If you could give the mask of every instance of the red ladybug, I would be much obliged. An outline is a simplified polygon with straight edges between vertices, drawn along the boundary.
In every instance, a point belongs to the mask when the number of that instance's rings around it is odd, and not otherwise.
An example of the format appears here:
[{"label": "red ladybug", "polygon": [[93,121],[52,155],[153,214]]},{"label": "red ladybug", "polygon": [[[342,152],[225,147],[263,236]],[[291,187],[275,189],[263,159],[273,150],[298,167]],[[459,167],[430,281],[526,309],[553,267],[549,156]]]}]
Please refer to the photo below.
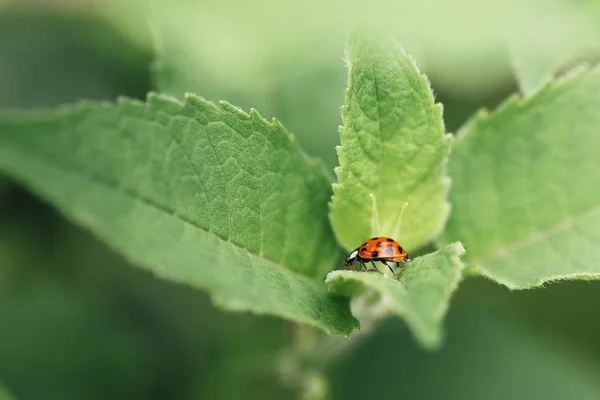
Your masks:
[{"label": "red ladybug", "polygon": [[398,242],[391,238],[385,237],[375,237],[368,240],[348,255],[344,262],[345,267],[350,265],[353,270],[355,262],[360,262],[364,271],[368,270],[365,263],[370,262],[375,267],[374,261],[379,261],[387,266],[395,277],[397,277],[392,268],[387,262],[396,262],[399,268],[401,262],[406,262],[410,261],[407,253]]}]

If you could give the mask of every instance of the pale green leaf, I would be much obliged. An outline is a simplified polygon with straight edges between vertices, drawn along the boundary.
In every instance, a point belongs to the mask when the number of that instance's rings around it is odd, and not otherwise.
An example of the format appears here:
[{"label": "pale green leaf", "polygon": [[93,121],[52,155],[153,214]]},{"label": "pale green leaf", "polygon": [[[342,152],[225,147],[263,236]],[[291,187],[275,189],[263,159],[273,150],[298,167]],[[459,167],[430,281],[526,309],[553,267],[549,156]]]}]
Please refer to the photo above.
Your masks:
[{"label": "pale green leaf", "polygon": [[347,300],[331,295],[319,279],[332,265],[339,253],[327,220],[327,200],[330,195],[329,183],[320,165],[305,156],[278,122],[268,123],[253,110],[249,115],[226,103],[217,106],[190,95],[183,104],[163,96],[150,95],[146,103],[122,99],[116,104],[82,104],[53,111],[0,117],[0,169],[29,187],[75,221],[87,227],[134,263],[147,268],[164,278],[186,283],[210,291],[216,303],[227,309],[244,310],[280,316],[319,327],[330,333],[350,333],[357,323],[350,314]]},{"label": "pale green leaf", "polygon": [[459,258],[464,252],[463,246],[457,242],[432,253],[417,258],[412,261],[400,272],[398,280],[389,278],[385,275],[375,272],[333,271],[329,273],[326,281],[331,289],[338,293],[350,296],[356,296],[366,293],[369,288],[381,297],[381,303],[392,313],[403,318],[418,341],[426,348],[436,348],[440,346],[442,339],[442,320],[448,308],[450,298],[461,279],[463,266]]},{"label": "pale green leaf", "polygon": [[[509,37],[528,43],[533,52],[540,52],[549,42],[562,49],[585,46],[596,51],[600,48],[599,4],[595,1],[575,2],[567,0],[533,1],[510,0],[491,2],[464,0],[445,2],[433,0],[407,2],[390,0],[327,2],[312,0],[291,3],[277,0],[264,0],[253,2],[251,7],[243,0],[216,2],[153,0],[108,1],[112,7],[111,17],[123,29],[130,32],[142,21],[147,22],[146,8],[153,5],[150,19],[154,27],[158,19],[178,38],[179,46],[194,63],[188,65],[191,71],[198,67],[223,88],[257,88],[281,62],[294,59],[299,69],[308,64],[319,63],[321,57],[334,53],[339,61],[339,51],[351,27],[359,25],[386,30],[401,40],[402,46],[417,58],[421,69],[447,90],[467,96],[484,95],[511,82],[511,66],[506,52]],[[184,90],[193,91],[186,84]],[[135,2],[141,6],[132,9]]]},{"label": "pale green leaf", "polygon": [[597,42],[592,47],[586,46],[586,42],[577,42],[578,46],[568,45],[564,43],[550,41],[539,44],[535,47],[530,40],[515,39],[513,44],[510,47],[510,53],[513,70],[518,82],[521,92],[525,95],[531,95],[553,79],[558,72],[573,64],[578,60],[583,60],[588,58],[592,58],[600,52],[597,48]]},{"label": "pale green leaf", "polygon": [[548,82],[552,80],[553,76],[560,64],[558,60],[554,59],[551,54],[533,52],[529,49],[513,48],[511,51],[511,59],[515,75],[517,79],[521,92],[526,95],[531,94]]},{"label": "pale green leaf", "polygon": [[[181,98],[186,93],[195,93],[211,101],[225,100],[243,109],[256,108],[264,118],[275,117],[294,133],[300,144],[305,151],[324,160],[331,171],[338,162],[334,147],[340,142],[336,129],[340,123],[339,106],[342,101],[346,82],[343,69],[343,41],[317,56],[311,46],[311,60],[304,54],[299,53],[298,45],[305,42],[296,40],[284,46],[268,46],[274,53],[265,54],[252,44],[248,35],[254,35],[265,26],[264,21],[250,29],[242,27],[250,21],[245,17],[243,24],[237,23],[227,31],[234,38],[239,28],[246,32],[243,46],[244,50],[223,51],[223,45],[232,50],[233,43],[223,43],[227,38],[220,36],[219,44],[207,38],[202,31],[220,29],[210,25],[221,23],[204,12],[190,14],[190,10],[170,2],[164,11],[156,1],[155,6],[162,11],[153,13],[151,20],[154,34],[156,59],[153,65],[154,80],[159,92]],[[194,3],[191,8],[204,8]],[[262,18],[263,14],[259,13],[255,17]],[[270,40],[278,40],[271,35]]]},{"label": "pale green leaf", "polygon": [[[414,62],[391,37],[385,37],[378,40],[364,40],[355,34],[350,40],[348,48],[349,81],[343,113],[344,126],[340,128],[342,145],[338,149],[340,165],[336,170],[338,181],[334,186],[334,194],[330,208],[330,217],[337,239],[347,250],[354,249],[368,237],[383,235],[397,238],[411,252],[432,240],[443,228],[449,209],[446,200],[449,182],[445,171],[451,136],[444,134],[441,105],[435,103],[426,77],[421,75]],[[372,230],[372,194],[376,200],[379,221]],[[410,203],[403,214],[400,236],[396,237],[402,202]]]},{"label": "pale green leaf", "polygon": [[546,86],[532,96],[522,100],[515,96],[493,113],[482,112],[463,127],[454,147],[449,167],[453,182],[450,198],[453,210],[441,242],[461,240],[468,249],[467,262],[477,272],[514,289],[528,288],[559,279],[591,279],[600,277],[600,159],[600,134],[600,68],[580,71]]}]

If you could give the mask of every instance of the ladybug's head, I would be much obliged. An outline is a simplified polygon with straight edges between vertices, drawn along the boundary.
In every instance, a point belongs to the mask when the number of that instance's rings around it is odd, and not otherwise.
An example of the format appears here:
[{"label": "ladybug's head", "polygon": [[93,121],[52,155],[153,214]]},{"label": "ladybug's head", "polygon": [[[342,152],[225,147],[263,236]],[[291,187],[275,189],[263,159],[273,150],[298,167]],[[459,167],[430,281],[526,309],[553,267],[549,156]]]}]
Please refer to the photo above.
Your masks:
[{"label": "ladybug's head", "polygon": [[353,264],[356,262],[358,255],[358,250],[355,250],[345,259],[344,264],[346,266]]}]

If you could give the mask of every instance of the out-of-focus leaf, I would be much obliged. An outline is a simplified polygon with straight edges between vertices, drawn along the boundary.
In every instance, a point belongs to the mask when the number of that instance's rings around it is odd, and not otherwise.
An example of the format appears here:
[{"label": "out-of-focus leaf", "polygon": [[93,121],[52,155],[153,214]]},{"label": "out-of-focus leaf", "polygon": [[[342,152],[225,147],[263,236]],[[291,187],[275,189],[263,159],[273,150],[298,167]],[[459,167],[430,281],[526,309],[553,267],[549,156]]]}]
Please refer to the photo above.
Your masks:
[{"label": "out-of-focus leaf", "polygon": [[[255,1],[250,8],[238,0],[213,3],[156,1],[150,18],[158,48],[157,81],[159,90],[180,97],[186,92],[196,93],[212,101],[226,100],[245,109],[254,107],[265,117],[276,116],[290,130],[309,153],[323,158],[333,168],[336,160],[331,148],[339,142],[335,130],[340,121],[338,107],[343,101],[344,74],[342,49],[350,29],[357,25],[373,25],[393,33],[408,51],[419,60],[420,69],[434,81],[438,90],[442,88],[469,98],[506,86],[513,80],[507,49],[508,37],[522,40],[533,54],[542,52],[549,43],[566,48],[580,47],[582,58],[600,52],[600,43],[594,39],[600,32],[597,20],[600,12],[590,5],[572,6],[570,2],[559,0],[550,7],[544,1],[524,2],[514,0],[484,4],[475,0],[461,0],[449,3],[426,1],[408,3],[382,0],[367,3],[356,0],[345,1],[343,7],[333,2],[323,3],[316,0],[294,4],[268,0]],[[142,8],[132,12],[131,4],[113,0],[115,17],[128,29],[135,25],[130,21],[140,19],[146,22],[148,2],[141,2]],[[544,31],[543,38],[534,36]]]},{"label": "out-of-focus leaf", "polygon": [[523,95],[531,95],[553,79],[558,71],[564,70],[568,66],[586,58],[591,58],[598,59],[599,52],[593,52],[590,50],[568,48],[570,49],[556,49],[556,48],[537,50],[533,50],[529,47],[521,45],[514,45],[511,51],[513,68]]},{"label": "out-of-focus leaf", "polygon": [[0,400],[16,400],[4,385],[0,382]]},{"label": "out-of-focus leaf", "polygon": [[[435,102],[427,80],[419,71],[414,62],[391,37],[365,39],[356,33],[350,40],[348,51],[349,81],[343,113],[344,126],[340,128],[342,146],[338,148],[340,164],[336,169],[338,180],[333,186],[334,194],[330,208],[330,217],[338,241],[348,250],[354,249],[370,236],[388,236],[398,240],[410,253],[431,241],[443,228],[449,209],[447,200],[449,180],[445,172],[451,137],[444,132],[441,106]],[[372,194],[376,200],[376,210],[380,220],[374,222]],[[402,229],[399,237],[395,237],[401,219]],[[402,215],[403,202],[408,202],[409,206]]]},{"label": "out-of-focus leaf", "polygon": [[[546,337],[544,331],[532,330],[503,318],[494,318],[488,310],[478,310],[462,301],[460,306],[457,301],[449,315],[447,323],[448,334],[444,348],[433,354],[428,354],[410,343],[409,336],[397,323],[387,323],[358,347],[355,353],[344,358],[344,362],[336,365],[332,372],[333,382],[332,398],[348,400],[370,398],[386,400],[398,399],[398,393],[402,393],[402,398],[455,400],[474,399],[501,400],[507,399],[524,400],[536,399],[557,400],[569,399],[592,400],[597,398],[600,391],[600,372],[597,362],[567,342]],[[350,371],[360,371],[361,379],[348,379]],[[472,298],[470,303],[476,303],[479,298]]]},{"label": "out-of-focus leaf", "polygon": [[[232,392],[227,382],[235,378],[237,394],[258,388],[265,399],[288,398],[277,375],[277,355],[289,340],[292,324],[276,318],[223,312],[213,306],[206,293],[165,280],[157,279],[145,270],[128,265],[119,255],[110,251],[90,234],[57,217],[54,212],[31,196],[10,196],[6,209],[0,212],[0,292],[15,293],[8,301],[20,304],[38,296],[37,290],[46,291],[41,283],[52,283],[68,302],[65,313],[74,321],[77,317],[73,311],[79,303],[95,303],[88,312],[100,321],[98,330],[120,337],[133,332],[140,335],[135,340],[142,353],[123,368],[134,368],[137,378],[129,381],[139,389],[140,396],[122,394],[129,400],[155,398],[189,398],[190,393],[204,393],[203,398],[225,399],[225,393]],[[114,371],[98,370],[100,376],[77,384],[88,393],[97,390],[107,398],[120,398],[104,386],[95,390],[94,384],[101,385]],[[56,377],[62,382],[81,379],[78,370],[45,371],[36,367],[36,378],[43,381]],[[81,364],[85,370],[89,364],[102,365],[105,355],[86,349],[75,349],[90,355]],[[96,308],[109,311],[114,316],[107,321],[96,313]],[[104,342],[92,338],[87,344],[91,347],[103,346]],[[85,324],[70,324],[73,336],[78,328],[88,329]],[[131,370],[122,373],[131,378]],[[48,394],[36,397],[49,398]]]},{"label": "out-of-focus leaf", "polygon": [[554,54],[537,53],[528,48],[523,49],[515,45],[511,50],[511,55],[515,74],[519,83],[521,92],[525,95],[533,93],[545,84],[551,81],[556,71],[563,62],[564,53]]},{"label": "out-of-focus leaf", "polygon": [[[243,68],[237,68],[224,75],[222,69],[214,70],[213,64],[204,62],[196,57],[205,49],[206,44],[201,41],[193,43],[181,39],[179,35],[186,31],[179,21],[175,27],[155,13],[154,24],[157,56],[153,68],[156,85],[160,92],[180,98],[186,93],[195,93],[214,102],[225,100],[244,109],[256,108],[265,118],[275,117],[297,136],[299,142],[311,154],[322,158],[332,169],[337,159],[333,147],[340,142],[335,130],[340,123],[339,106],[342,102],[345,82],[343,71],[342,45],[320,63],[284,50],[280,61],[266,60],[264,67],[256,69],[252,62],[254,54],[250,54]],[[216,64],[220,63],[220,59],[212,59]],[[252,70],[253,76],[247,75]]]},{"label": "out-of-focus leaf", "polygon": [[192,96],[182,104],[166,97],[152,95],[145,103],[123,100],[116,104],[82,104],[49,112],[9,115],[0,118],[0,169],[30,187],[74,220],[90,229],[136,264],[150,269],[159,276],[209,290],[219,305],[229,310],[244,310],[274,315],[313,325],[331,333],[349,333],[358,325],[349,312],[348,300],[331,294],[317,278],[330,268],[338,252],[327,218],[327,200],[330,195],[329,183],[319,164],[307,158],[298,148],[278,122],[268,123],[255,112],[248,115],[225,103],[218,107]]},{"label": "out-of-focus leaf", "polygon": [[600,335],[600,322],[596,318],[596,311],[600,304],[600,282],[566,281],[558,285],[549,285],[542,290],[507,291],[506,288],[491,281],[482,279],[467,279],[461,284],[461,288],[453,302],[453,308],[469,307],[475,313],[486,313],[507,320],[506,324],[516,324],[529,327],[540,335],[549,336],[559,341],[569,344],[597,360],[600,356],[600,344],[597,339]]},{"label": "out-of-focus leaf", "polygon": [[148,54],[132,45],[128,40],[117,34],[111,25],[91,13],[79,12],[68,13],[16,10],[9,9],[0,13],[0,106],[21,108],[43,106],[52,106],[82,98],[93,99],[112,99],[120,95],[143,97],[149,87]]},{"label": "out-of-focus leaf", "polygon": [[204,292],[153,277],[144,270],[127,265],[119,255],[109,251],[88,233],[68,226],[58,237],[68,262],[73,268],[72,274],[77,276],[75,283],[84,293],[95,292],[100,296],[115,301],[112,307],[119,310],[124,319],[135,322],[138,329],[144,332],[153,345],[153,361],[150,366],[159,378],[152,386],[156,397],[181,398],[238,399],[250,391],[262,399],[281,399],[290,397],[278,376],[278,354],[293,337],[289,334],[298,326],[277,318],[224,312],[211,304],[210,299]]},{"label": "out-of-focus leaf", "polygon": [[132,330],[122,329],[108,310],[87,299],[83,299],[66,290],[47,284],[31,286],[22,292],[0,294],[0,320],[2,324],[0,331],[0,376],[18,399],[102,399],[119,397],[133,399],[150,396],[147,370],[143,368],[148,364],[146,343],[142,337]]},{"label": "out-of-focus leaf", "polygon": [[451,295],[457,287],[461,279],[463,266],[459,258],[465,251],[460,243],[455,243],[437,251],[418,258],[409,263],[400,273],[399,280],[391,279],[379,273],[360,273],[348,271],[334,271],[329,274],[326,281],[333,291],[349,296],[356,296],[366,293],[369,289],[381,296],[381,304],[387,308],[389,312],[404,319],[415,337],[424,347],[432,349],[439,347],[442,340],[442,321],[447,311]]},{"label": "out-of-focus leaf", "polygon": [[[209,4],[203,2],[162,0],[153,2],[152,22],[166,26],[190,59],[189,71],[197,70],[200,77],[207,71],[205,83],[212,79],[230,89],[238,87],[241,91],[264,84],[274,68],[286,60],[304,60],[319,65],[341,49],[350,29],[358,25],[374,26],[391,32],[420,63],[421,69],[438,83],[464,93],[483,93],[504,84],[512,79],[507,46],[514,41],[527,42],[533,52],[540,52],[552,42],[562,49],[577,47],[596,54],[600,48],[597,38],[600,31],[597,21],[600,13],[597,2],[571,2],[567,0],[546,1],[536,0],[525,2],[513,0],[485,4],[476,0],[399,2],[391,0],[377,0],[369,2],[350,0],[342,4],[312,0],[295,3],[261,0],[249,7],[240,0],[231,0]],[[120,27],[130,31],[148,16],[148,1],[138,1],[139,8],[130,8],[133,2],[111,1],[117,7],[112,14]]]},{"label": "out-of-focus leaf", "polygon": [[493,113],[482,112],[464,126],[454,147],[449,166],[453,182],[450,198],[453,208],[442,242],[461,240],[468,249],[466,262],[473,266],[473,271],[515,289],[528,288],[559,279],[597,279],[600,275],[600,264],[596,261],[600,255],[600,164],[597,156],[600,151],[600,137],[597,133],[600,122],[600,67],[578,72],[545,87],[524,101],[514,96]]}]

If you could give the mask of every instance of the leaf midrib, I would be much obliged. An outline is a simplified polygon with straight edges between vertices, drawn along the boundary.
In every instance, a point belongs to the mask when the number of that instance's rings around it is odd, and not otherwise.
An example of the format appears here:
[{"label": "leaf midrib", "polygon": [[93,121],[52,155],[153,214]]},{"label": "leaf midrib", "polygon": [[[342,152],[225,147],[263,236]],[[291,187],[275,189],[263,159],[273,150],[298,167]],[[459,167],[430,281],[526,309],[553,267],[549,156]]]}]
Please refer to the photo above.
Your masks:
[{"label": "leaf midrib", "polygon": [[[370,56],[370,62],[371,70],[373,78],[373,82],[375,94],[376,109],[377,115],[377,122],[379,138],[380,145],[378,146],[380,155],[379,159],[377,160],[379,168],[378,185],[377,191],[378,195],[378,202],[383,200],[383,186],[382,179],[384,170],[383,165],[383,146],[383,134],[381,122],[381,117],[380,102],[379,91],[375,69],[374,64],[374,57]],[[377,226],[381,229],[379,225],[379,221],[377,221]],[[372,233],[376,235],[380,233]],[[378,212],[381,210],[377,210]]]},{"label": "leaf midrib", "polygon": [[591,207],[579,213],[567,217],[561,221],[543,230],[535,232],[521,239],[509,243],[488,254],[475,259],[468,263],[472,265],[477,265],[481,267],[485,267],[485,263],[493,259],[500,257],[542,241],[551,235],[562,232],[572,227],[575,221],[587,218],[596,213],[600,212],[600,204]]}]

